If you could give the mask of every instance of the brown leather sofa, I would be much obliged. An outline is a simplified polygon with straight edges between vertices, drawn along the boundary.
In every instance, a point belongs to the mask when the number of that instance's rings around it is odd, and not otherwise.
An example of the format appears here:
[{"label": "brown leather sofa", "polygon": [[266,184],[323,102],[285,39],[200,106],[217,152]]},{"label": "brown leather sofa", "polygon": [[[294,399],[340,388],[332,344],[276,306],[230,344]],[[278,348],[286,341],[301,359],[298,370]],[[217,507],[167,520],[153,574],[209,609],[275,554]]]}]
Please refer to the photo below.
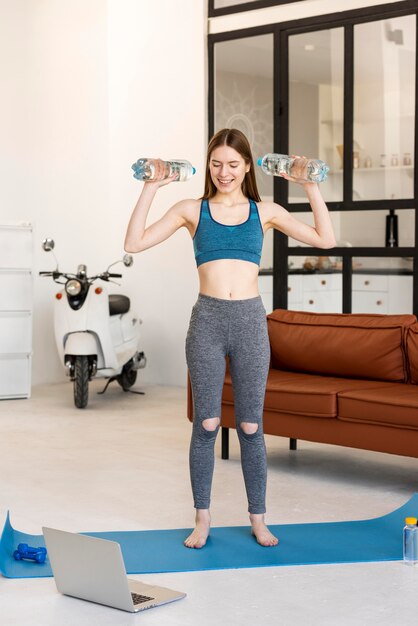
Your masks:
[{"label": "brown leather sofa", "polygon": [[[264,433],[290,438],[290,448],[296,449],[296,439],[333,444],[414,457],[418,457],[418,324],[415,315],[339,314],[314,313],[277,309],[267,316],[271,353],[271,359],[264,405]],[[227,361],[227,368],[222,398],[222,458],[228,458],[228,436],[230,428],[235,428],[232,383]],[[191,387],[188,379],[188,419],[193,419],[193,405]]]}]

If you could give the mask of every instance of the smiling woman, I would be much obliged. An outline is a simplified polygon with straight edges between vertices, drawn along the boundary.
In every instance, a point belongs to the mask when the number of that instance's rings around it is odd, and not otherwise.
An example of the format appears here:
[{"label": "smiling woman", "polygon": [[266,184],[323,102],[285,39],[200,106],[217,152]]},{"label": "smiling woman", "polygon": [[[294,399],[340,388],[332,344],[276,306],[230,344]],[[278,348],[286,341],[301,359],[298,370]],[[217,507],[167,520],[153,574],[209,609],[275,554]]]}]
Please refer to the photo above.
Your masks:
[{"label": "smiling woman", "polygon": [[220,425],[221,403],[227,356],[233,381],[236,424],[241,450],[241,458],[252,531],[258,543],[264,546],[276,546],[279,540],[269,532],[264,520],[267,471],[262,419],[265,390],[270,360],[270,347],[267,330],[266,312],[258,288],[258,274],[264,234],[269,228],[276,228],[307,244],[328,248],[336,244],[327,208],[316,184],[298,180],[282,173],[287,180],[302,184],[314,212],[315,227],[308,226],[296,219],[281,206],[272,202],[261,202],[256,183],[253,158],[248,140],[240,130],[225,128],[214,135],[208,146],[204,194],[199,200],[189,199],[177,203],[158,221],[146,228],[147,215],[153,198],[158,188],[171,182],[173,177],[146,182],[129,223],[125,241],[125,251],[138,252],[164,241],[181,227],[187,228],[192,236],[200,287],[197,301],[193,308],[185,344],[185,351],[193,395],[194,416],[190,452],[190,471],[197,526],[184,543],[188,548],[202,548],[209,535],[211,518],[209,512],[211,488],[214,466],[214,445]]}]

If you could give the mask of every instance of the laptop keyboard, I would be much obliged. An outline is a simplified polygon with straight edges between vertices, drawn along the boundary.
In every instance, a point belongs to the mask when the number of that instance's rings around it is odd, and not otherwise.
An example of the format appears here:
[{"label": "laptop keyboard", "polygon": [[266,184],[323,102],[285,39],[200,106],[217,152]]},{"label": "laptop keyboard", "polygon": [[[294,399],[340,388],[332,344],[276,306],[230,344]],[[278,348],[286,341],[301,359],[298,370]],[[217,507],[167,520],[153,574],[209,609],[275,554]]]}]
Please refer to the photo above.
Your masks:
[{"label": "laptop keyboard", "polygon": [[154,600],[155,598],[131,592],[131,594],[133,601],[134,605],[140,604],[146,602],[150,600]]}]

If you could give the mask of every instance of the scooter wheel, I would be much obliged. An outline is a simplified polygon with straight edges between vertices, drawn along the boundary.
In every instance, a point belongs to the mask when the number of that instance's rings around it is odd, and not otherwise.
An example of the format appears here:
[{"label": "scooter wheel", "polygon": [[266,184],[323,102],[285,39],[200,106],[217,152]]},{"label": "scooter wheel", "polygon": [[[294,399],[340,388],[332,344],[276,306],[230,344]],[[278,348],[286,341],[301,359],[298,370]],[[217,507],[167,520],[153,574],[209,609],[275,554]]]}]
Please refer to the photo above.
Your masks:
[{"label": "scooter wheel", "polygon": [[89,372],[89,366],[88,357],[83,355],[84,356],[76,356],[74,363],[74,400],[76,408],[85,408],[88,403],[88,394]]}]

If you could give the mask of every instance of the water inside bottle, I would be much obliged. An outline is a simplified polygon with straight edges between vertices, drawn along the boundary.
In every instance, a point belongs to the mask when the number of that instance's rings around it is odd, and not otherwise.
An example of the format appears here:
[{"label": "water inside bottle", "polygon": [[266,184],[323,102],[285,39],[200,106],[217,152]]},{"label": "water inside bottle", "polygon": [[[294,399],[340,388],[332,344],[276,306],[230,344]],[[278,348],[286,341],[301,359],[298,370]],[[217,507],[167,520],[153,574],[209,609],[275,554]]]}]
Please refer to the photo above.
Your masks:
[{"label": "water inside bottle", "polygon": [[[170,161],[163,161],[164,167],[164,179],[176,173],[177,175],[176,181],[186,181],[195,174],[196,170],[187,160],[174,160]],[[131,166],[134,171],[133,177],[141,181],[147,181],[154,180],[156,171],[156,167],[155,160],[150,158],[140,158]]]},{"label": "water inside bottle", "polygon": [[155,167],[151,160],[142,158],[144,159],[139,159],[131,166],[134,171],[134,178],[141,180],[148,180],[153,178],[155,173]]},{"label": "water inside bottle", "polygon": [[266,174],[278,176],[282,171],[293,177],[302,181],[319,182],[326,180],[329,168],[324,162],[319,159],[310,159],[303,157],[293,157],[288,155],[276,154],[268,154],[258,160],[258,164]]},{"label": "water inside bottle", "polygon": [[307,171],[308,169],[308,176],[310,181],[317,182],[323,182],[327,177],[329,171],[329,167],[322,161],[318,160],[313,160],[309,161]]},{"label": "water inside bottle", "polygon": [[192,167],[190,163],[186,161],[170,161],[170,175],[175,173],[179,176],[175,179],[180,182],[187,181],[190,177],[194,175],[195,171],[196,171],[194,167]]}]

